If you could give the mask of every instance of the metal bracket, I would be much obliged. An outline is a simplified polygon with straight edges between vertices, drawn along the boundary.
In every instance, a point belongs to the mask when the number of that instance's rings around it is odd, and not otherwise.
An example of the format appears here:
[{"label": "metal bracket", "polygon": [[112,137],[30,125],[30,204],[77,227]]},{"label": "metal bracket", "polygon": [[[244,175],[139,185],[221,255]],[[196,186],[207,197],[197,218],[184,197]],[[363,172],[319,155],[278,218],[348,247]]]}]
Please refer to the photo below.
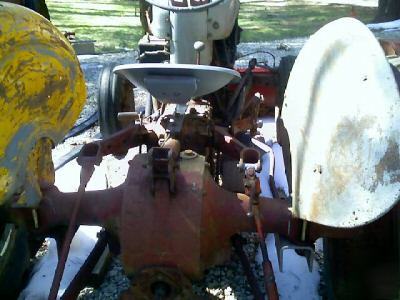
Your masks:
[{"label": "metal bracket", "polygon": [[315,253],[314,247],[302,245],[302,246],[291,243],[290,241],[283,237],[278,234],[274,233],[275,240],[276,252],[277,252],[279,267],[280,272],[283,272],[283,254],[284,250],[292,249],[295,250],[300,250],[304,252],[304,256],[306,259],[309,271],[312,272]]},{"label": "metal bracket", "polygon": [[173,136],[178,134],[181,132],[185,116],[185,113],[187,109],[187,105],[176,105],[172,118],[169,119],[169,123],[167,125],[167,129]]},{"label": "metal bracket", "polygon": [[260,183],[259,179],[256,175],[256,172],[261,172],[261,163],[260,156],[259,152],[255,149],[251,148],[244,148],[240,153],[240,158],[239,162],[237,166],[244,174],[243,182],[244,186],[245,194],[250,197],[249,208],[247,216],[252,217],[254,216],[253,206],[259,204],[259,196],[261,193]]},{"label": "metal bracket", "polygon": [[168,181],[169,185],[169,189],[171,193],[175,192],[175,172],[176,166],[175,161],[173,157],[172,150],[168,148],[158,147],[153,147],[149,152],[149,163],[152,169],[152,174],[153,178],[152,183],[151,190],[154,191],[154,183],[156,180],[163,179]]}]

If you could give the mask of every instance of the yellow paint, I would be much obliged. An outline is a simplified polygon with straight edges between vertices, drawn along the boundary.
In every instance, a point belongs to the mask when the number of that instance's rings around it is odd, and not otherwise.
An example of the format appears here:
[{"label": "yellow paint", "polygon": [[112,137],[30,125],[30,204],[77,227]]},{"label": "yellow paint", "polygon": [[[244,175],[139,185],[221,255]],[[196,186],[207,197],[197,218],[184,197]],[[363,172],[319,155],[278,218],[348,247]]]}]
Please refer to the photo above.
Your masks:
[{"label": "yellow paint", "polygon": [[[4,168],[0,167],[0,187],[7,187],[7,184],[10,184],[12,181],[12,177],[11,179],[8,175],[8,172],[6,168]],[[1,190],[0,188],[0,199],[3,199],[5,195],[5,192],[6,188],[2,188]]]},{"label": "yellow paint", "polygon": [[[20,6],[0,1],[0,139],[0,204],[11,200],[13,195],[32,195],[25,191],[28,184],[34,191],[39,188],[38,182],[54,183],[54,171],[51,159],[51,146],[59,141],[73,125],[81,110],[86,99],[86,94],[84,78],[73,49],[65,38],[49,21],[37,14]],[[30,204],[34,199],[26,199],[22,201],[20,197],[18,204]]]},{"label": "yellow paint", "polygon": [[[14,198],[16,206],[23,206],[30,204],[38,203],[41,198],[41,193],[40,186],[49,186],[54,184],[55,180],[55,173],[51,153],[52,147],[52,143],[50,139],[41,138],[43,139],[38,140],[34,148],[29,155],[25,176],[25,182],[24,186],[25,188],[19,196]],[[30,193],[25,192],[28,187]]]}]

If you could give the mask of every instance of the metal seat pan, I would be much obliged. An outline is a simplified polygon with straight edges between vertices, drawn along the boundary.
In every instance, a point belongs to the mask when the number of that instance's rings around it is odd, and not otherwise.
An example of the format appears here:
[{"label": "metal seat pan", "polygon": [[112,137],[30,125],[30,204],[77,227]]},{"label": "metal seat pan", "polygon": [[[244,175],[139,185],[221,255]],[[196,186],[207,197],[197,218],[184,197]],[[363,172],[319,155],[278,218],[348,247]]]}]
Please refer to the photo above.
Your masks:
[{"label": "metal seat pan", "polygon": [[160,101],[166,103],[172,103],[183,104],[192,98],[200,97],[211,93],[223,87],[231,81],[240,79],[240,74],[232,69],[212,66],[183,64],[172,64],[147,63],[143,64],[128,64],[115,67],[114,72],[123,75],[133,84],[146,90]]}]

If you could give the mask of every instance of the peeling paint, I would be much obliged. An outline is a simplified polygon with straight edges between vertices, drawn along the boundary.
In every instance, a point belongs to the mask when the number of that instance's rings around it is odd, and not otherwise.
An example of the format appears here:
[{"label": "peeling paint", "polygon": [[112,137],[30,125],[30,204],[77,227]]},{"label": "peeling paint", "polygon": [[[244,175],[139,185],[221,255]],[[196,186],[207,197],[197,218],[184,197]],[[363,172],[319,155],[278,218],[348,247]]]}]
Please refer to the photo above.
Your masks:
[{"label": "peeling paint", "polygon": [[86,88],[82,72],[72,47],[62,34],[46,19],[26,8],[8,3],[4,3],[0,8],[0,84],[0,115],[0,204],[10,200],[15,193],[21,194],[18,204],[23,205],[34,205],[38,200],[38,180],[51,180],[52,172],[50,152],[52,143],[57,143],[73,125],[79,114],[86,99]]},{"label": "peeling paint", "polygon": [[387,149],[384,155],[379,162],[375,167],[375,170],[377,175],[377,179],[379,183],[384,184],[385,182],[384,177],[386,173],[389,173],[389,182],[391,183],[400,182],[400,160],[399,153],[400,153],[398,144],[399,138],[395,139],[390,137]]}]

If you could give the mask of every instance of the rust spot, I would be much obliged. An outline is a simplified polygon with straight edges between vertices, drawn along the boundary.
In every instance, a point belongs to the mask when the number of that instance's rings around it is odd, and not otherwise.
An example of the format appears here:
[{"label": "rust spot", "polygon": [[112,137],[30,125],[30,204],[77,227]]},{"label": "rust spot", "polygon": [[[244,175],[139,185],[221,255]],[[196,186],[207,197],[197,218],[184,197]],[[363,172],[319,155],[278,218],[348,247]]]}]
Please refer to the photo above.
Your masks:
[{"label": "rust spot", "polygon": [[351,181],[352,177],[362,173],[364,162],[362,159],[365,155],[363,146],[364,132],[370,128],[374,122],[375,118],[369,117],[364,117],[358,120],[345,118],[337,127],[336,133],[331,140],[332,147],[328,157],[328,165],[327,165],[332,183],[332,191],[337,196],[345,190],[349,181]]},{"label": "rust spot", "polygon": [[[389,183],[394,183],[400,181],[400,171],[399,173],[400,167],[399,146],[397,142],[391,137],[388,142],[388,146],[384,155],[379,162],[375,167],[375,171],[377,176],[377,181],[384,184],[384,176],[385,172],[389,172],[390,176]],[[374,191],[376,189],[376,185],[375,187]]]},{"label": "rust spot", "polygon": [[[353,180],[355,176],[357,182],[364,182],[364,178],[359,178],[365,176],[364,165],[365,149],[363,146],[364,132],[370,128],[375,121],[375,117],[364,117],[360,119],[344,118],[337,126],[336,132],[331,139],[326,165],[322,174],[316,172],[317,180],[320,180],[319,189],[312,195],[312,206],[310,210],[310,214],[311,218],[320,218],[321,211],[327,209],[327,204],[339,197],[349,188],[348,186]],[[353,211],[349,211],[350,216]]]}]

